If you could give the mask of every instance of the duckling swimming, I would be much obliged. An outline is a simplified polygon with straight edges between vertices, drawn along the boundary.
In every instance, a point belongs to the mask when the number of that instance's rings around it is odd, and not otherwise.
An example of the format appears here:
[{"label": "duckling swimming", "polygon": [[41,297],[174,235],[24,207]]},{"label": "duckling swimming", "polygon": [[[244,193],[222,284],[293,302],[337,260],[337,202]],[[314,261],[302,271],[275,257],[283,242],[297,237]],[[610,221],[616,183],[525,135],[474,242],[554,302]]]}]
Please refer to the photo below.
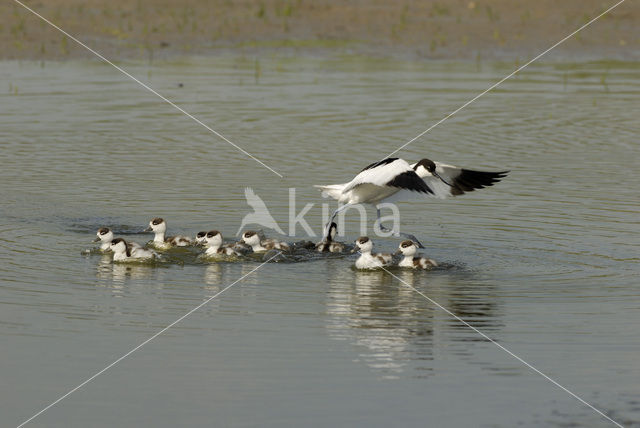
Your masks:
[{"label": "duckling swimming", "polygon": [[254,252],[263,252],[274,249],[284,251],[289,251],[290,247],[287,243],[278,241],[274,239],[265,240],[261,240],[257,232],[253,231],[248,231],[243,233],[242,237],[242,241],[247,244],[251,246]]},{"label": "duckling swimming", "polygon": [[345,244],[343,243],[334,241],[335,236],[337,231],[337,225],[334,221],[330,225],[328,234],[326,238],[315,245],[316,251],[321,252],[330,252],[334,253],[343,252],[345,249]]},{"label": "duckling swimming", "polygon": [[130,246],[123,238],[116,238],[111,241],[110,248],[114,252],[113,260],[118,262],[141,261],[154,258],[158,255],[152,251],[137,247]]},{"label": "duckling swimming", "polygon": [[[114,238],[114,235],[111,229],[105,227],[101,227],[96,233],[97,237],[92,242],[101,242],[100,246],[100,250],[104,252],[111,251],[110,245]],[[142,246],[135,242],[130,242],[127,244],[133,247],[142,248]]]},{"label": "duckling swimming", "polygon": [[206,244],[206,238],[207,232],[205,231],[202,231],[198,232],[195,238],[195,244],[198,245],[202,245]]},{"label": "duckling swimming", "polygon": [[210,257],[240,255],[232,246],[223,245],[223,238],[220,232],[216,230],[211,230],[206,235],[206,244],[208,248],[205,252],[205,255]]},{"label": "duckling swimming", "polygon": [[417,251],[417,246],[412,240],[406,240],[400,243],[399,248],[396,254],[402,253],[404,257],[398,264],[399,267],[406,267],[416,269],[430,269],[439,265],[433,260],[425,257],[414,257]]},{"label": "duckling swimming", "polygon": [[355,267],[358,269],[373,269],[388,266],[392,263],[392,255],[385,253],[371,253],[373,247],[373,243],[367,236],[358,238],[355,242],[356,248],[360,250],[361,256],[355,261]]},{"label": "duckling swimming", "polygon": [[161,218],[155,218],[150,221],[149,226],[144,232],[148,232],[153,231],[155,234],[153,241],[154,246],[159,249],[168,249],[172,247],[182,247],[192,245],[193,241],[189,237],[180,235],[165,237],[167,226],[166,222]]}]

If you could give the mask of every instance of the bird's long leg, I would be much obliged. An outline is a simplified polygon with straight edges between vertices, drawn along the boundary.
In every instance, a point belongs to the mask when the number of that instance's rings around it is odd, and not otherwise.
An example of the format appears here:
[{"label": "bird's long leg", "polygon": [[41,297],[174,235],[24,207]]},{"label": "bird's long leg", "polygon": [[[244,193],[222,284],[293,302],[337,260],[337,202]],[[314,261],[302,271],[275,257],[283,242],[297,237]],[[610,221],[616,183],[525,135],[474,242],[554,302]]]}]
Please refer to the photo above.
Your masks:
[{"label": "bird's long leg", "polygon": [[330,226],[333,221],[337,215],[338,214],[353,204],[349,203],[343,205],[338,207],[333,213],[331,217],[325,226],[325,229],[323,235],[323,241],[324,239],[325,241],[329,234]]},{"label": "bird's long leg", "polygon": [[376,221],[378,224],[381,231],[386,232],[393,232],[393,235],[399,237],[399,236],[403,236],[411,240],[417,244],[419,248],[425,248],[417,238],[413,235],[405,233],[399,232],[395,232],[383,226],[381,222],[381,216],[380,209],[376,207],[377,211],[377,217]]},{"label": "bird's long leg", "polygon": [[[377,208],[376,206],[377,213],[377,217],[376,221],[379,225],[380,230],[384,232],[391,232],[393,231],[389,229],[382,225],[381,220],[381,215],[380,208]],[[374,223],[375,225],[375,222]]]}]

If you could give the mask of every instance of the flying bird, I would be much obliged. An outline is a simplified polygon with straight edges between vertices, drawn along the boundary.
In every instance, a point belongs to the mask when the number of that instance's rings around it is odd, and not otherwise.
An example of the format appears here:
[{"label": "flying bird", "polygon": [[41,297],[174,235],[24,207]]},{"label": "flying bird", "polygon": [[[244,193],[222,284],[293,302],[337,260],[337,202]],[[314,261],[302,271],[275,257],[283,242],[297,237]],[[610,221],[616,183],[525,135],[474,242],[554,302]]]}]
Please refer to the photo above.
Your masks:
[{"label": "flying bird", "polygon": [[[381,220],[379,204],[423,197],[430,197],[442,199],[490,186],[504,178],[509,171],[490,172],[470,170],[433,161],[425,158],[416,163],[410,164],[401,158],[387,158],[368,165],[349,182],[341,184],[325,185],[314,185],[326,195],[338,200],[340,205],[333,213],[325,229],[325,238],[328,232],[328,227],[333,221],[337,214],[352,205],[361,203],[374,205],[377,209],[377,221]],[[422,248],[422,244],[412,235],[399,233],[413,240]],[[385,231],[389,230],[380,224],[381,230]]]}]

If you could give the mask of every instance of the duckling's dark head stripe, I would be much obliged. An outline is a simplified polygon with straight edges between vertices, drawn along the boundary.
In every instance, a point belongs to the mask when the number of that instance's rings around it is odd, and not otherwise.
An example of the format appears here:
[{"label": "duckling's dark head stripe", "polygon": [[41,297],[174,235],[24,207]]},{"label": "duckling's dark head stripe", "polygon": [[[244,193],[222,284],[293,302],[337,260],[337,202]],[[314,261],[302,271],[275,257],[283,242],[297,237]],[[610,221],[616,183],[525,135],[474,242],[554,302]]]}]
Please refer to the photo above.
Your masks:
[{"label": "duckling's dark head stripe", "polygon": [[400,246],[403,248],[406,248],[411,246],[414,245],[413,241],[408,240],[404,240],[406,241],[401,242]]}]

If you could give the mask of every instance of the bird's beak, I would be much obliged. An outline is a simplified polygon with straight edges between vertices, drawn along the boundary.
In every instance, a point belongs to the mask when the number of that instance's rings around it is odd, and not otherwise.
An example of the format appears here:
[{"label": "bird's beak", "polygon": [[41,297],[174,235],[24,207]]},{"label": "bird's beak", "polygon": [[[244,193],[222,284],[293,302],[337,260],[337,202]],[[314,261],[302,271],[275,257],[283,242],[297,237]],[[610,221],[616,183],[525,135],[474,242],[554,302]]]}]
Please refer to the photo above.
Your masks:
[{"label": "bird's beak", "polygon": [[98,237],[96,237],[96,238],[91,241],[94,242],[98,242],[102,240]]},{"label": "bird's beak", "polygon": [[357,246],[353,248],[350,252],[352,254],[358,251],[358,247]]},{"label": "bird's beak", "polygon": [[402,254],[402,251],[399,249],[393,254],[397,255]]},{"label": "bird's beak", "polygon": [[147,228],[142,231],[144,232],[151,232],[152,230],[151,226],[147,227]]},{"label": "bird's beak", "polygon": [[[441,177],[437,172],[433,171],[433,173],[432,174],[438,178],[443,182],[449,186],[452,187],[454,186],[448,182]],[[425,247],[421,247],[419,248],[423,248]]]}]

